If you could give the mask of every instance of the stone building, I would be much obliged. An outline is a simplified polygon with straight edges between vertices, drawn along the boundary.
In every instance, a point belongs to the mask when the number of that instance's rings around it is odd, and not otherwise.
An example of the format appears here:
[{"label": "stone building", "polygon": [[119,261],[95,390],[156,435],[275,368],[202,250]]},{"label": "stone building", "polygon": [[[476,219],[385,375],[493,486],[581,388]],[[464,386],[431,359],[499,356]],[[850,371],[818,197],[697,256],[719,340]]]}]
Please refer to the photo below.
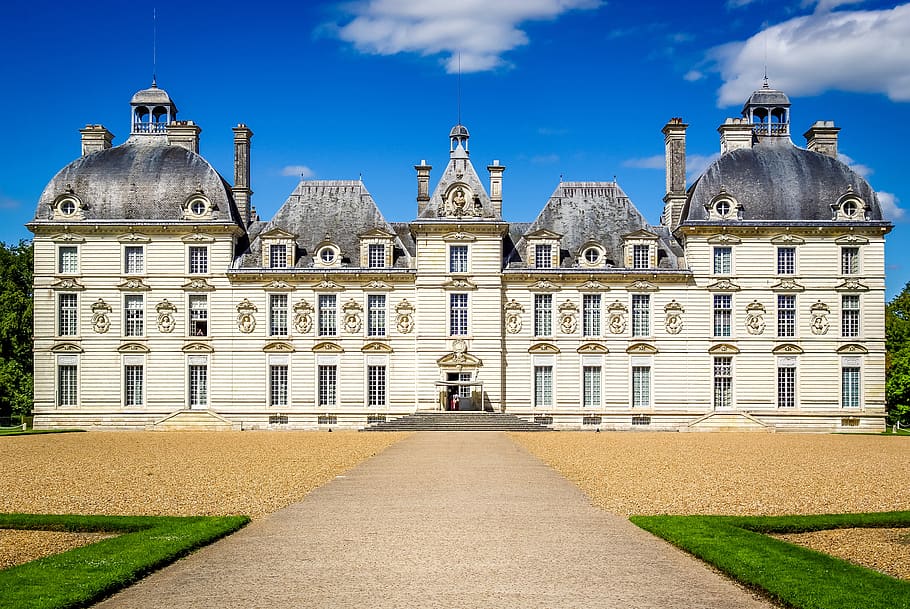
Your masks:
[{"label": "stone building", "polygon": [[35,236],[35,427],[138,428],[196,425],[214,428],[283,428],[358,427],[420,410],[469,409],[511,413],[561,428],[652,429],[882,430],[884,426],[884,236],[891,229],[869,184],[836,158],[838,127],[821,120],[807,130],[805,149],[790,140],[790,100],[766,84],[746,101],[741,116],[719,126],[721,156],[686,188],[685,123],[676,117],[663,126],[667,167],[664,211],[657,225],[648,223],[616,181],[560,182],[532,223],[510,222],[502,216],[504,166],[493,160],[483,181],[470,160],[468,129],[458,124],[449,133],[450,160],[434,183],[426,161],[416,165],[416,215],[411,222],[388,222],[362,181],[302,180],[270,221],[260,221],[251,205],[249,127],[235,127],[235,174],[231,185],[198,153],[199,126],[177,119],[177,107],[165,91],[154,86],[133,95],[131,136],[119,146],[101,124],[82,128],[82,155],[55,175],[42,193],[31,228]]}]

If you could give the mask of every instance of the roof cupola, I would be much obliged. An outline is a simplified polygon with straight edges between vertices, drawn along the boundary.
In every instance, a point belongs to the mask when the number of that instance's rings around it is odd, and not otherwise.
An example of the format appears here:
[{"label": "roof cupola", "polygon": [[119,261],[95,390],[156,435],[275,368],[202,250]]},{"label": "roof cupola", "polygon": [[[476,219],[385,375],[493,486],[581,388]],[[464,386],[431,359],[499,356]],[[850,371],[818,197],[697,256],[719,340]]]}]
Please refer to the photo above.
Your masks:
[{"label": "roof cupola", "polygon": [[469,155],[468,141],[470,136],[466,127],[459,123],[454,126],[450,132],[450,158],[456,158],[456,156],[461,156],[465,157]]},{"label": "roof cupola", "polygon": [[770,88],[767,77],[765,77],[762,88],[753,92],[744,105],[742,111],[742,116],[748,120],[753,126],[753,132],[757,137],[772,136],[778,136],[789,137],[789,111],[791,104],[787,95],[781,91]]},{"label": "roof cupola", "polygon": [[167,92],[157,87],[154,80],[150,88],[138,91],[131,99],[131,135],[142,135],[146,134],[159,135],[166,134],[168,124],[176,120],[177,108]]}]

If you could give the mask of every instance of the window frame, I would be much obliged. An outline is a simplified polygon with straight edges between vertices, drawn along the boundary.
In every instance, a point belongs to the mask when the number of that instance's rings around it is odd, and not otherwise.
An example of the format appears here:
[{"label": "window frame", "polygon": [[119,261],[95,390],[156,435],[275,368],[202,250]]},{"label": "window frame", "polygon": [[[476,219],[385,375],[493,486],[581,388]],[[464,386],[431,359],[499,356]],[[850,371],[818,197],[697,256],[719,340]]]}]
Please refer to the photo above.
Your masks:
[{"label": "window frame", "polygon": [[539,243],[534,245],[534,268],[547,269],[554,268],[553,259],[553,245],[549,243],[541,244]]},{"label": "window frame", "polygon": [[448,246],[448,272],[455,274],[469,272],[469,246],[462,244],[452,244]]},{"label": "window frame", "polygon": [[651,244],[644,244],[638,243],[632,245],[632,269],[646,269],[651,268],[651,260],[650,258]]},{"label": "window frame", "polygon": [[[843,294],[841,298],[841,338],[856,338],[860,336],[861,332],[861,299],[859,294]],[[848,308],[848,299],[850,305]]]},{"label": "window frame", "polygon": [[[80,271],[79,258],[79,247],[75,245],[59,245],[57,248],[57,275],[78,275]],[[72,262],[72,271],[64,267],[66,266],[64,256],[64,252],[72,254],[71,258],[67,262]]]},{"label": "window frame", "polygon": [[732,337],[733,298],[731,294],[712,294],[712,301],[713,322],[712,333],[712,338],[728,338]]},{"label": "window frame", "polygon": [[632,337],[647,337],[651,336],[651,301],[650,294],[632,294],[630,306]]},{"label": "window frame", "polygon": [[[57,295],[57,337],[74,337],[79,336],[79,297],[78,293],[70,292],[59,292]],[[65,304],[63,300],[72,301]]]},{"label": "window frame", "polygon": [[841,275],[856,275],[860,274],[861,267],[860,248],[855,246],[843,246],[840,251],[841,269]]},{"label": "window frame", "polygon": [[461,292],[449,293],[449,336],[469,336],[469,311],[470,301],[468,293]]},{"label": "window frame", "polygon": [[784,294],[777,294],[777,336],[780,338],[793,338],[797,336],[797,299],[796,295]]},{"label": "window frame", "polygon": [[[146,271],[146,266],[145,245],[124,245],[123,250],[123,274],[129,276],[145,275]],[[138,264],[135,264],[137,259],[133,254],[138,253]]]},{"label": "window frame", "polygon": [[321,337],[327,337],[338,336],[338,307],[336,294],[319,294],[317,297],[317,334]]},{"label": "window frame", "polygon": [[[123,380],[123,403],[124,407],[141,407],[145,405],[145,367],[144,363],[131,363],[124,361],[122,366]],[[138,377],[130,372],[136,372],[138,370]]]},{"label": "window frame", "polygon": [[552,408],[554,404],[555,387],[554,366],[546,364],[535,364],[533,367],[533,384],[534,408]]},{"label": "window frame", "polygon": [[[210,336],[209,331],[209,300],[207,294],[190,293],[187,298],[187,319],[188,323],[187,327],[188,337],[192,337],[197,338]],[[202,333],[198,332],[197,324],[202,324]],[[205,305],[203,307],[193,306],[201,302]]]},{"label": "window frame", "polygon": [[728,246],[713,246],[713,275],[731,275],[733,271],[732,264],[732,247]]},{"label": "window frame", "polygon": [[[602,405],[603,395],[602,387],[603,379],[603,366],[591,364],[582,364],[582,397],[581,404],[583,408],[598,408]],[[596,378],[589,378],[589,372],[593,373],[596,372]]]},{"label": "window frame", "polygon": [[289,303],[289,298],[287,293],[268,293],[268,328],[270,337],[284,337],[289,336],[289,325],[288,321]]},{"label": "window frame", "polygon": [[553,295],[548,293],[543,294],[534,294],[534,337],[553,337]]},{"label": "window frame", "polygon": [[733,396],[733,356],[714,356],[712,359],[712,404],[714,410],[720,410],[731,409],[734,403]]},{"label": "window frame", "polygon": [[290,367],[288,363],[281,363],[269,362],[268,367],[268,384],[269,407],[277,408],[289,406],[290,394]]},{"label": "window frame", "polygon": [[602,330],[602,301],[601,294],[582,294],[582,335],[585,337],[600,337]]},{"label": "window frame", "polygon": [[797,376],[797,365],[788,364],[781,364],[779,363],[777,367],[777,408],[794,409],[797,407],[797,389],[798,385]]},{"label": "window frame", "polygon": [[334,407],[338,405],[338,364],[317,364],[317,406],[321,408]]},{"label": "window frame", "polygon": [[187,273],[190,275],[208,275],[210,266],[209,253],[209,246],[205,245],[191,245],[187,247]]},{"label": "window frame", "polygon": [[652,365],[632,364],[630,372],[630,404],[633,409],[637,408],[639,409],[651,407],[651,375]]},{"label": "window frame", "polygon": [[386,244],[382,243],[369,243],[367,246],[367,268],[384,268],[387,266],[386,261]]},{"label": "window frame", "polygon": [[368,408],[383,408],[388,406],[388,366],[385,364],[367,364],[366,376],[367,378],[367,398],[366,402]]},{"label": "window frame", "polygon": [[269,268],[281,269],[285,268],[289,268],[289,249],[287,244],[283,243],[274,243],[269,245]]},{"label": "window frame", "polygon": [[79,406],[79,364],[77,359],[75,363],[61,363],[61,357],[55,363],[56,369],[55,402],[56,408],[70,408]]},{"label": "window frame", "polygon": [[[123,298],[123,325],[122,332],[124,337],[142,338],[146,336],[145,311],[145,298],[144,294],[125,294]],[[138,306],[134,305],[138,302]]]},{"label": "window frame", "polygon": [[209,399],[210,395],[209,386],[208,363],[197,363],[187,362],[187,404],[189,409],[203,409],[209,406]]},{"label": "window frame", "polygon": [[366,298],[367,302],[367,314],[366,335],[369,337],[383,337],[387,336],[387,301],[386,294],[367,294]]},{"label": "window frame", "polygon": [[[848,365],[841,363],[841,408],[855,410],[860,409],[862,402],[862,366],[858,365]],[[850,386],[848,388],[848,382],[850,382]]]},{"label": "window frame", "polygon": [[779,246],[777,249],[777,266],[776,264],[777,275],[791,276],[797,274],[797,251],[796,247],[790,246]]}]

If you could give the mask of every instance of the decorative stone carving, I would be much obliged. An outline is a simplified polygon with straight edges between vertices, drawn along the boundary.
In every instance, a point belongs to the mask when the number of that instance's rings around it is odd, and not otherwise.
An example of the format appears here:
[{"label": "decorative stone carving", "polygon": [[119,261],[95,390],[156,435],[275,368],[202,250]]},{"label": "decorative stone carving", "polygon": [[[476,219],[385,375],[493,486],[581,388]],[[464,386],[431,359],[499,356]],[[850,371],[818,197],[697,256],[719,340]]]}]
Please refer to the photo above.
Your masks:
[{"label": "decorative stone carving", "polygon": [[363,285],[363,289],[370,290],[388,290],[393,288],[390,285],[380,280],[372,280]]},{"label": "decorative stone carving", "polygon": [[129,291],[145,291],[151,288],[140,278],[126,278],[118,287],[119,289]]},{"label": "decorative stone carving", "polygon": [[437,211],[439,215],[461,217],[480,217],[483,213],[483,209],[478,197],[474,195],[470,188],[466,185],[462,184],[455,184],[444,197],[442,202]]},{"label": "decorative stone carving", "polygon": [[203,278],[195,278],[190,280],[185,284],[181,287],[186,291],[212,291],[216,288],[210,284]]},{"label": "decorative stone carving", "polygon": [[747,318],[745,324],[747,332],[752,335],[761,335],[765,328],[765,323],[763,317],[766,312],[764,305],[755,300],[746,306],[746,310]]},{"label": "decorative stone carving", "polygon": [[856,279],[848,279],[843,282],[835,287],[835,290],[839,291],[856,292],[863,292],[868,291],[869,288]]},{"label": "decorative stone carving", "polygon": [[740,290],[740,287],[727,279],[721,279],[706,287],[709,290],[714,291],[731,292]]},{"label": "decorative stone carving", "polygon": [[638,280],[629,285],[628,290],[630,291],[643,292],[641,291],[648,292],[657,291],[659,288],[654,284],[648,281],[644,280]]},{"label": "decorative stone carving", "polygon": [[408,334],[412,332],[414,328],[414,316],[415,308],[404,298],[396,307],[396,325],[399,332],[403,334]]},{"label": "decorative stone carving", "polygon": [[609,290],[609,287],[602,283],[594,279],[590,279],[579,286],[579,290],[588,291],[605,291]]},{"label": "decorative stone carving", "polygon": [[166,299],[164,299],[156,305],[157,317],[157,324],[159,332],[164,333],[170,333],[174,330],[176,322],[175,319],[176,307]]},{"label": "decorative stone carving", "polygon": [[559,286],[550,281],[545,279],[541,279],[531,285],[529,289],[536,291],[557,291],[561,288]]},{"label": "decorative stone carving", "polygon": [[342,286],[331,280],[323,280],[315,285],[313,289],[323,290],[327,290],[340,291],[344,289]]},{"label": "decorative stone carving", "polygon": [[306,334],[310,332],[313,326],[313,318],[314,310],[313,306],[303,299],[293,306],[294,314],[294,325],[298,333],[302,334]]},{"label": "decorative stone carving", "polygon": [[578,306],[575,303],[567,299],[564,303],[559,306],[559,320],[561,332],[565,334],[575,334],[577,327]]},{"label": "decorative stone carving", "polygon": [[92,325],[94,332],[101,334],[106,333],[110,327],[110,314],[112,310],[111,306],[107,304],[104,300],[99,298],[92,306]]},{"label": "decorative stone carving", "polygon": [[294,289],[294,287],[285,281],[281,280],[274,280],[266,285],[264,289],[271,290],[284,290],[289,291]]},{"label": "decorative stone carving", "polygon": [[359,333],[362,326],[362,320],[361,315],[363,310],[361,305],[352,299],[345,303],[342,308],[343,314],[343,324],[346,331],[350,333]]},{"label": "decorative stone carving", "polygon": [[627,307],[618,300],[617,300],[608,307],[608,327],[611,334],[621,334],[625,332],[626,328],[626,321]]},{"label": "decorative stone carving", "polygon": [[784,279],[779,282],[770,288],[775,291],[780,291],[799,292],[804,291],[805,288],[794,280],[792,279]]},{"label": "decorative stone carving", "polygon": [[256,319],[254,313],[258,312],[258,308],[252,302],[245,298],[237,305],[237,321],[238,329],[243,333],[250,333],[254,331],[256,326]]},{"label": "decorative stone carving", "polygon": [[681,332],[683,325],[682,314],[684,310],[683,306],[674,299],[664,307],[665,313],[665,328],[667,333],[675,335]]},{"label": "decorative stone carving", "polygon": [[512,334],[518,334],[522,328],[522,314],[524,310],[523,306],[513,298],[505,306],[505,324],[507,333]]},{"label": "decorative stone carving", "polygon": [[65,278],[57,281],[51,286],[54,288],[64,290],[83,290],[84,286],[79,283],[76,279],[70,278]]},{"label": "decorative stone carving", "polygon": [[819,300],[811,306],[810,311],[812,316],[811,327],[812,333],[816,335],[824,335],[828,332],[830,325],[828,318],[830,311],[829,307]]},{"label": "decorative stone carving", "polygon": [[477,285],[468,279],[464,278],[456,278],[450,280],[443,284],[443,287],[451,289],[468,290],[473,290],[477,288]]}]

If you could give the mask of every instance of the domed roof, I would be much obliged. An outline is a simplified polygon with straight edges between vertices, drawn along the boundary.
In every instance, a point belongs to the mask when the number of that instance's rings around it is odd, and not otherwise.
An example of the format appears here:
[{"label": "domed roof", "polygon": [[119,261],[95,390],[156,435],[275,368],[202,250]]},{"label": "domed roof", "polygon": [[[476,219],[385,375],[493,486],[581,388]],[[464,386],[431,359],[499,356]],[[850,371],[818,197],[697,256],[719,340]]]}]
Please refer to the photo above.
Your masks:
[{"label": "domed roof", "polygon": [[84,221],[101,220],[113,221],[125,220],[174,221],[183,219],[183,206],[190,196],[200,193],[212,203],[212,221],[238,222],[239,216],[233,202],[230,187],[208,162],[198,154],[179,146],[158,142],[129,140],[122,145],[88,154],[77,159],[58,172],[45,188],[39,200],[35,221],[53,219],[53,204],[62,195],[69,192],[79,198],[84,207]]},{"label": "domed roof", "polygon": [[460,124],[456,124],[450,132],[450,138],[457,137],[470,137],[467,129],[464,125]]},{"label": "domed roof", "polygon": [[791,103],[787,95],[782,91],[769,88],[767,83],[760,89],[754,91],[745,103],[743,107],[743,113],[746,114],[746,109],[751,106],[770,107],[789,107]]},{"label": "domed roof", "polygon": [[153,83],[152,87],[138,91],[133,96],[131,100],[131,105],[167,105],[174,106],[174,103],[166,91],[157,87],[157,85]]},{"label": "domed roof", "polygon": [[751,147],[728,152],[711,164],[689,189],[686,206],[683,211],[683,222],[709,220],[708,208],[720,192],[727,192],[741,207],[742,215],[739,221],[830,221],[833,215],[832,206],[851,190],[865,202],[868,220],[880,222],[883,218],[877,198],[869,183],[840,161],[827,155],[796,147],[786,138],[770,138]]}]

